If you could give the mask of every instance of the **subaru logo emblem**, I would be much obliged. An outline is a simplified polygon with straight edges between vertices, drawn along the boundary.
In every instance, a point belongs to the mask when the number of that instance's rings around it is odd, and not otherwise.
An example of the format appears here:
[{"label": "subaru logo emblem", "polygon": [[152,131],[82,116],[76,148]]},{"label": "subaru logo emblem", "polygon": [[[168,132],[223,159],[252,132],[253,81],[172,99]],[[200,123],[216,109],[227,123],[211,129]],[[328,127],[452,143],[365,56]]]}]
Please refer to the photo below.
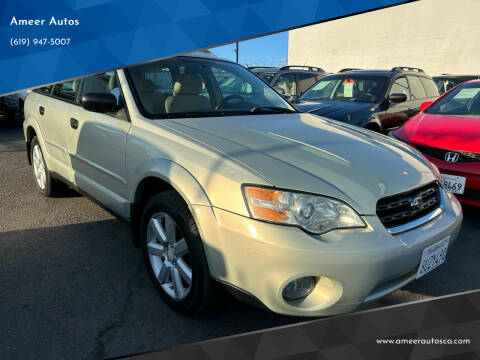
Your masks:
[{"label": "subaru logo emblem", "polygon": [[416,210],[420,210],[423,206],[423,201],[422,197],[416,197],[411,201],[410,205],[412,209]]},{"label": "subaru logo emblem", "polygon": [[450,162],[457,162],[459,158],[459,153],[453,152],[447,152],[444,157],[445,161]]}]

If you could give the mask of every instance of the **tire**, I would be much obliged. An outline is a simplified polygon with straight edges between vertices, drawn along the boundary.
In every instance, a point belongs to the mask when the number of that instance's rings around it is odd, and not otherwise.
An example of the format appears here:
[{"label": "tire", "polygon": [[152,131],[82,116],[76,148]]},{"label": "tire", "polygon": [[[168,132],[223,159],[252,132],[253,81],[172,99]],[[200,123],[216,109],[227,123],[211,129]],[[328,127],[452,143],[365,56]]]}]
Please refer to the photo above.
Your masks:
[{"label": "tire", "polygon": [[40,145],[36,136],[31,141],[30,149],[31,153],[32,169],[34,177],[35,182],[38,190],[40,194],[46,197],[53,197],[57,188],[57,183],[52,178],[47,166],[43,155],[43,151]]},{"label": "tire", "polygon": [[[149,199],[143,209],[140,224],[140,241],[145,261],[150,277],[163,300],[172,308],[178,312],[186,314],[193,314],[205,311],[216,303],[218,286],[210,276],[208,265],[200,236],[193,217],[183,199],[175,191],[166,191],[157,194]],[[187,276],[190,275],[190,284]]]}]

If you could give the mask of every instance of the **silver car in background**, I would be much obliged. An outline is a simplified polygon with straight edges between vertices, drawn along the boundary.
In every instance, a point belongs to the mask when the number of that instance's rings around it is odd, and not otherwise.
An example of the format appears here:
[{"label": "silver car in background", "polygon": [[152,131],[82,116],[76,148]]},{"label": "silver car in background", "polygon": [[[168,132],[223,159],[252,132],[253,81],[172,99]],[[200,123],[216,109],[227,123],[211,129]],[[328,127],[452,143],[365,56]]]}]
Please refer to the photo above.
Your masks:
[{"label": "silver car in background", "polygon": [[355,310],[360,305],[389,293],[432,270],[443,262],[460,229],[462,218],[461,208],[455,197],[442,189],[437,169],[413,149],[397,141],[369,131],[297,111],[276,92],[242,66],[212,57],[193,55],[181,56],[74,80],[34,90],[26,99],[24,130],[29,158],[38,189],[44,196],[53,196],[65,183],[87,195],[114,214],[130,223],[134,240],[142,248],[149,274],[161,297],[175,310],[193,314],[215,305],[220,286],[254,300],[276,313],[305,316],[339,314]]}]

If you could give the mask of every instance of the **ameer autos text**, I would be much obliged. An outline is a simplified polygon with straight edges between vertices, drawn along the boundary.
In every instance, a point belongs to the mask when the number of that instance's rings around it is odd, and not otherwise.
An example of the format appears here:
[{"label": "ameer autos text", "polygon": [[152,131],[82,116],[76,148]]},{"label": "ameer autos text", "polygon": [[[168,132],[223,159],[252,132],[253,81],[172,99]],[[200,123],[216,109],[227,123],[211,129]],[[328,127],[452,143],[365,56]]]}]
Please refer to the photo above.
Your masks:
[{"label": "ameer autos text", "polygon": [[45,19],[17,19],[14,15],[10,22],[9,26],[46,26],[44,25],[53,26],[78,26],[80,23],[79,19],[62,18],[57,18],[53,16],[49,20]]}]

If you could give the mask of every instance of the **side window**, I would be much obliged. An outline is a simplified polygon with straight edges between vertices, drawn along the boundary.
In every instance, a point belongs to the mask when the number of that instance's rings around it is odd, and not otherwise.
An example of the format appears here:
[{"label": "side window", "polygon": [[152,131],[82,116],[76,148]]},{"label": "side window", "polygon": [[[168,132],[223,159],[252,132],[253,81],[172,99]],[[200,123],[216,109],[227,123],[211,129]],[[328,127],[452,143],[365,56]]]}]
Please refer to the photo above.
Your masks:
[{"label": "side window", "polygon": [[72,102],[75,101],[77,88],[78,80],[71,80],[73,81],[69,81],[53,85],[52,95],[61,99],[67,100]]},{"label": "side window", "polygon": [[407,81],[405,77],[401,77],[396,79],[393,83],[391,87],[388,95],[399,93],[401,94],[405,94],[407,97],[407,99],[410,99],[410,94],[409,87]]},{"label": "side window", "polygon": [[284,89],[285,93],[285,95],[295,95],[297,94],[296,83],[296,77],[294,74],[288,73],[289,74],[284,74],[279,76],[274,85],[274,87],[278,87]]},{"label": "side window", "polygon": [[428,97],[438,97],[439,95],[439,93],[438,89],[433,80],[426,78],[421,77],[419,78],[425,90]]},{"label": "side window", "polygon": [[154,69],[145,72],[144,79],[151,82],[153,88],[152,89],[153,92],[161,93],[165,94],[172,95],[173,89],[173,79],[170,68],[166,67],[161,69]]},{"label": "side window", "polygon": [[302,94],[317,81],[316,78],[316,74],[303,73],[299,73],[298,76],[298,91],[299,91],[298,95]]},{"label": "side window", "polygon": [[136,67],[132,68],[131,73],[135,80],[136,86],[136,90],[139,96],[142,100],[142,104],[146,111],[152,114],[165,114],[165,103],[167,98],[173,95],[174,82],[173,69],[169,64],[165,64],[162,66],[157,66],[155,63],[144,65],[145,69],[143,72],[140,67]]},{"label": "side window", "polygon": [[127,116],[125,107],[125,103],[117,77],[115,72],[111,71],[105,73],[84,78],[82,81],[81,97],[82,96],[88,93],[99,93],[110,94],[114,95],[117,101],[118,110],[114,113],[109,114],[123,120],[127,120]]},{"label": "side window", "polygon": [[411,90],[411,94],[414,99],[422,99],[427,98],[427,96],[426,92],[421,83],[419,77],[413,76],[407,76],[408,80]]}]

